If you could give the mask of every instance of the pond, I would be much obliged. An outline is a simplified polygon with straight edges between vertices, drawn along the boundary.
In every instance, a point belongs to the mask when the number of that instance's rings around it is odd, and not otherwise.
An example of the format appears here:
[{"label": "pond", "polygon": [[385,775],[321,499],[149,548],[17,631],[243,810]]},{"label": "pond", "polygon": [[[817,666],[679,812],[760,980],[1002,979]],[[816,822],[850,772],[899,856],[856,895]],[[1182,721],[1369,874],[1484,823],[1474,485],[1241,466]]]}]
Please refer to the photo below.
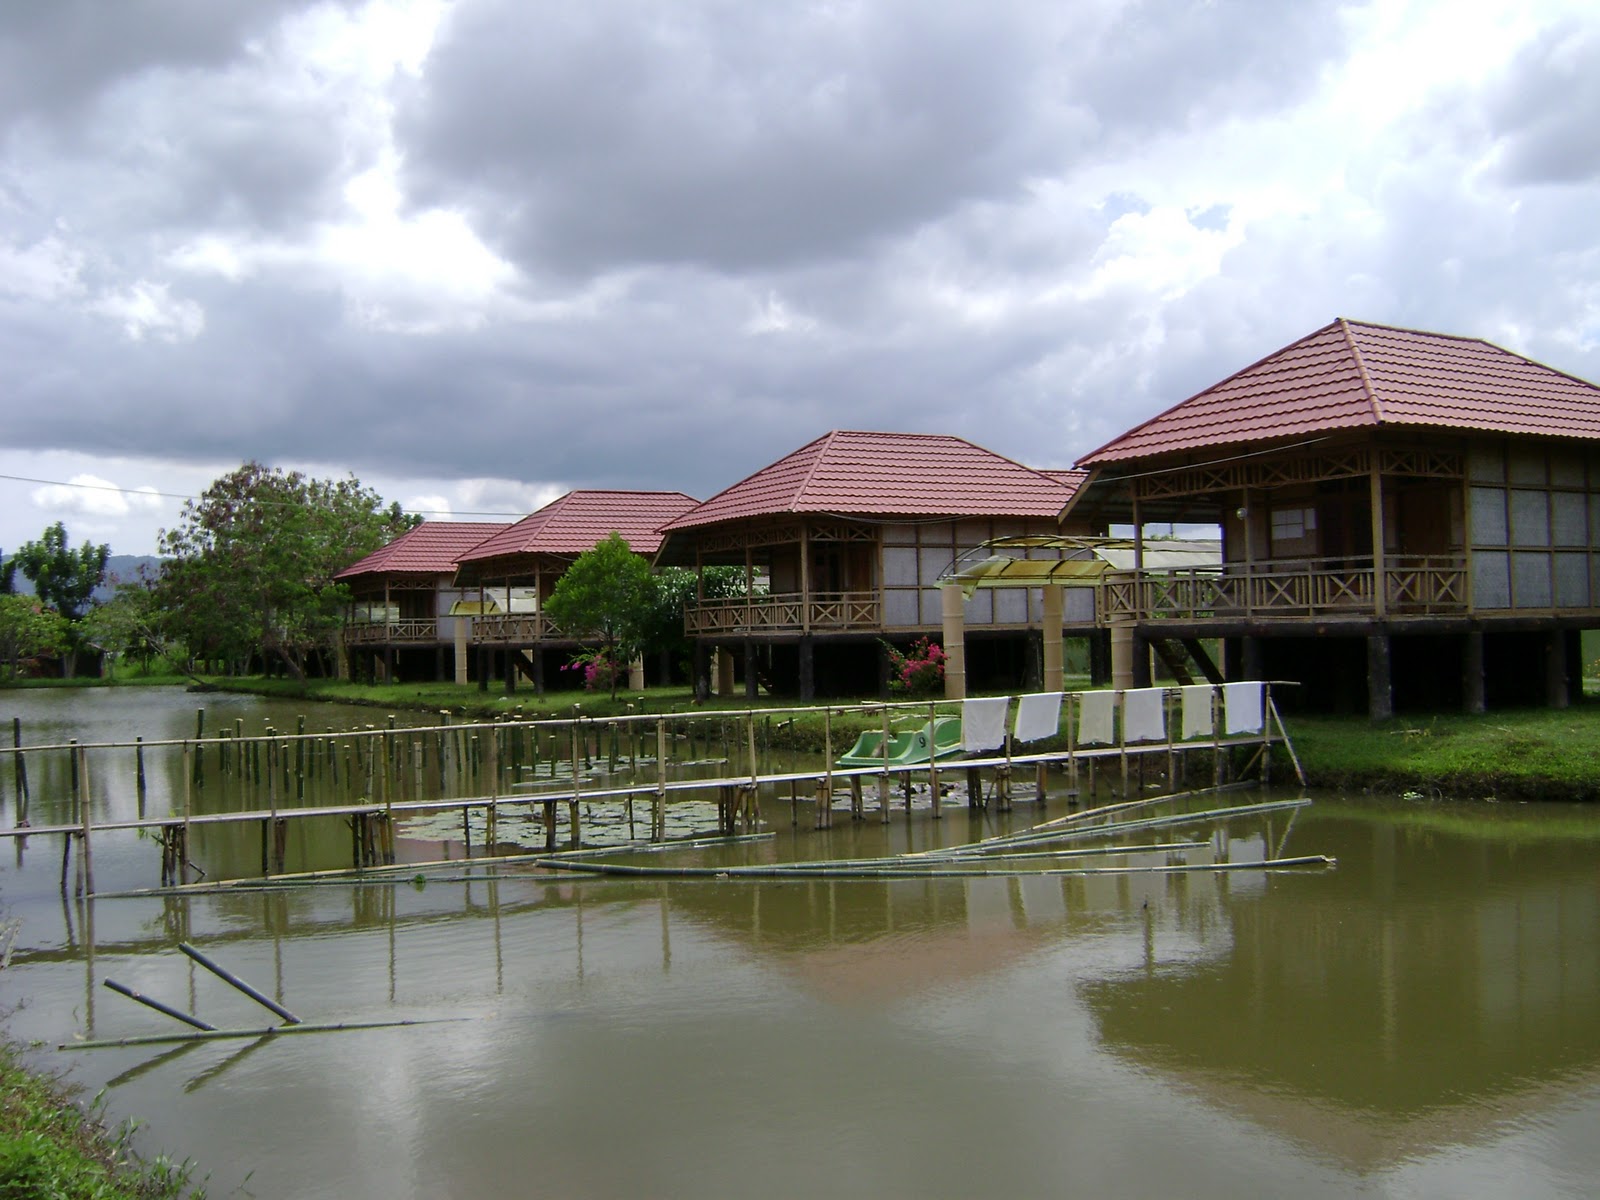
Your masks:
[{"label": "pond", "polygon": [[[199,1161],[215,1197],[915,1195],[1572,1196],[1590,1194],[1600,1165],[1600,811],[1557,805],[1466,805],[1315,795],[1287,833],[1290,853],[1336,855],[1335,870],[898,880],[580,879],[506,867],[492,881],[463,866],[403,879],[197,895],[79,899],[60,893],[59,839],[0,849],[2,916],[20,923],[0,988],[11,1036],[40,1044],[34,1060],[104,1095],[109,1116],[141,1121],[143,1145]],[[1026,827],[1041,816],[1030,802],[1012,813],[914,810],[816,832],[773,804],[751,856],[775,861],[925,848]],[[0,716],[21,715],[30,743],[54,737],[151,739],[194,732],[194,696],[130,691],[4,694]],[[188,941],[310,1022],[418,1022],[295,1036],[57,1051],[58,1043],[171,1033],[175,1023],[104,988],[109,978],[229,1029],[265,1025],[263,1010],[178,952]],[[95,847],[97,887],[153,885],[154,846],[106,834]],[[208,717],[290,727],[304,707],[207,696]],[[1233,846],[1270,845],[1287,832],[1280,814],[1230,828]],[[374,711],[314,710],[324,728],[373,723]],[[447,840],[409,849],[433,860],[465,851]],[[125,787],[106,771],[107,804],[126,804]]]}]

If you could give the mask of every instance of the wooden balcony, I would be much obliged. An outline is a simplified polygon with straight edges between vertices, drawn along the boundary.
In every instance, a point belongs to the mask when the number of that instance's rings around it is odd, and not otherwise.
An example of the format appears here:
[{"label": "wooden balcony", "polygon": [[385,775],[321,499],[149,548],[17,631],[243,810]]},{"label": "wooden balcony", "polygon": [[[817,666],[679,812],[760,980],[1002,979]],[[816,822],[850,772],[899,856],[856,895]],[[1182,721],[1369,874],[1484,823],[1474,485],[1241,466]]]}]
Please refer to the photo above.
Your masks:
[{"label": "wooden balcony", "polygon": [[529,644],[562,636],[558,628],[542,613],[511,613],[473,616],[471,640],[477,644]]},{"label": "wooden balcony", "polygon": [[[1220,569],[1110,572],[1103,578],[1103,611],[1110,620],[1261,620],[1326,617],[1373,617],[1377,615],[1377,573],[1371,560],[1334,564],[1303,560],[1283,560],[1245,564],[1229,563]],[[1387,615],[1395,616],[1462,614],[1468,610],[1466,560],[1457,556],[1399,556],[1387,560],[1381,579]]]},{"label": "wooden balcony", "polygon": [[417,620],[402,620],[384,623],[355,623],[347,625],[344,630],[345,644],[351,645],[430,644],[441,640],[437,619],[421,619]]},{"label": "wooden balcony", "polygon": [[688,635],[801,633],[806,632],[871,632],[881,627],[881,607],[876,592],[814,593],[809,598],[799,593],[707,600],[688,606],[685,615],[685,630]]}]

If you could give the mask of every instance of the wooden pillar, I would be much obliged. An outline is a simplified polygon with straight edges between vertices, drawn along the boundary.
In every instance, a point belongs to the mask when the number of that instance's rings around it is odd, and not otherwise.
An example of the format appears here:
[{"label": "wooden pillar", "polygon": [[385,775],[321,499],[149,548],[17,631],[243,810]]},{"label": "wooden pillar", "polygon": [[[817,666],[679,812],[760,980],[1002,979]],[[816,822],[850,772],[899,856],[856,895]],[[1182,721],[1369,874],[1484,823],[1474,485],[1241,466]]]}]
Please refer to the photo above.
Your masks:
[{"label": "wooden pillar", "polygon": [[1113,624],[1110,629],[1111,684],[1117,690],[1126,690],[1137,686],[1135,681],[1136,634],[1132,621],[1120,621]]},{"label": "wooden pillar", "polygon": [[745,693],[747,700],[753,702],[758,699],[759,685],[757,675],[756,652],[756,646],[753,640],[747,637],[743,644],[743,657]]},{"label": "wooden pillar", "polygon": [[1390,639],[1386,633],[1378,633],[1367,636],[1369,718],[1374,721],[1387,719],[1393,716],[1393,706]]},{"label": "wooden pillar", "polygon": [[807,701],[814,699],[816,692],[815,684],[814,645],[812,636],[806,634],[801,637],[798,646],[798,663],[800,700]]},{"label": "wooden pillar", "polygon": [[1094,686],[1102,686],[1110,683],[1113,677],[1112,668],[1111,638],[1110,631],[1105,629],[1095,629],[1088,636],[1089,649],[1090,679]]},{"label": "wooden pillar", "polygon": [[697,639],[693,647],[693,674],[692,685],[694,698],[698,702],[704,702],[711,693],[711,650],[704,642]]},{"label": "wooden pillar", "polygon": [[717,695],[730,696],[734,694],[735,680],[734,663],[731,650],[725,646],[720,646],[715,649],[716,661]]},{"label": "wooden pillar", "polygon": [[532,661],[533,669],[533,684],[536,696],[542,697],[545,693],[544,660],[543,646],[536,640],[529,653]]},{"label": "wooden pillar", "polygon": [[1386,553],[1382,479],[1380,471],[1380,453],[1374,448],[1372,455],[1370,486],[1374,576],[1373,583],[1374,612],[1380,620],[1387,615]]},{"label": "wooden pillar", "polygon": [[1567,674],[1566,633],[1560,629],[1545,634],[1544,666],[1547,706],[1556,709],[1566,709],[1570,703]]},{"label": "wooden pillar", "polygon": [[964,633],[964,599],[961,588],[954,584],[945,584],[940,587],[943,646],[946,656],[944,680],[944,694],[946,699],[954,700],[966,698],[966,679]]},{"label": "wooden pillar", "polygon": [[456,617],[454,629],[454,680],[457,685],[465,686],[469,681],[469,639],[472,627],[472,618],[466,616]]},{"label": "wooden pillar", "polygon": [[1463,686],[1464,708],[1467,713],[1477,715],[1486,712],[1485,661],[1484,633],[1480,630],[1472,630],[1465,636],[1463,651]]},{"label": "wooden pillar", "polygon": [[1056,584],[1043,589],[1042,621],[1043,627],[1043,690],[1047,692],[1062,691],[1064,678],[1062,636],[1064,604],[1064,589]]},{"label": "wooden pillar", "polygon": [[1149,640],[1135,631],[1132,635],[1132,688],[1146,688],[1152,686],[1151,655]]},{"label": "wooden pillar", "polygon": [[1238,678],[1245,680],[1262,680],[1266,674],[1263,662],[1262,640],[1258,637],[1247,635],[1240,640],[1240,662],[1241,672]]}]

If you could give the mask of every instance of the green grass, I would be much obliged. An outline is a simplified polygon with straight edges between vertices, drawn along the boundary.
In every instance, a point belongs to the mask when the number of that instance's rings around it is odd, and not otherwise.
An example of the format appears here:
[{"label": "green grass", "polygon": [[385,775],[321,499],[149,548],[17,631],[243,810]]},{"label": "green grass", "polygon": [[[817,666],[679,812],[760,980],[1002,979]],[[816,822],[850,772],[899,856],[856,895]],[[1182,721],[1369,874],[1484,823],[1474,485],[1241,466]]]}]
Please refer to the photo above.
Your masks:
[{"label": "green grass", "polygon": [[18,1064],[15,1046],[0,1040],[0,1200],[172,1200],[182,1196],[204,1197],[204,1190],[190,1182],[190,1164],[174,1164],[160,1157],[145,1162],[129,1149],[130,1126],[114,1134],[79,1108],[59,1082],[35,1075]]},{"label": "green grass", "polygon": [[1410,790],[1431,797],[1495,799],[1600,800],[1600,704],[1587,702],[1565,710],[1506,710],[1478,716],[1454,715],[1406,717],[1375,723],[1360,717],[1294,716],[1287,720],[1289,732],[1307,775],[1318,786],[1399,794]]}]

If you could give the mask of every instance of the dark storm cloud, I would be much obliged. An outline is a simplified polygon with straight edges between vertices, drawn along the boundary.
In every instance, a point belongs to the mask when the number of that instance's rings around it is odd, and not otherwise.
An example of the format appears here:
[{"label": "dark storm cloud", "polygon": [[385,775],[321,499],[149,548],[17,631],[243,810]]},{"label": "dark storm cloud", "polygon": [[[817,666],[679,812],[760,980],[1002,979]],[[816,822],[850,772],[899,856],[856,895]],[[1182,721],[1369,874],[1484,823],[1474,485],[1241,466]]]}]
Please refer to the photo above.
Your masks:
[{"label": "dark storm cloud", "polygon": [[626,264],[688,261],[736,272],[851,254],[980,199],[1017,197],[1029,178],[1069,170],[1100,136],[1271,103],[1307,87],[1317,65],[1342,49],[1332,4],[1216,3],[1126,9],[1105,27],[1093,13],[1051,3],[972,7],[901,2],[826,6],[683,3],[660,10],[611,0],[581,5],[464,0],[448,20],[399,128],[417,203],[465,203],[500,247],[530,270],[593,271]]},{"label": "dark storm cloud", "polygon": [[1543,32],[1518,54],[1487,104],[1491,131],[1500,138],[1502,178],[1511,183],[1569,183],[1600,178],[1600,19],[1584,23],[1570,22]]},{"label": "dark storm cloud", "polygon": [[10,0],[0,7],[0,127],[25,115],[51,121],[79,117],[84,106],[115,84],[151,69],[214,68],[237,58],[247,40],[272,26],[285,14],[307,7],[306,0],[252,0],[248,3],[190,0]]}]

